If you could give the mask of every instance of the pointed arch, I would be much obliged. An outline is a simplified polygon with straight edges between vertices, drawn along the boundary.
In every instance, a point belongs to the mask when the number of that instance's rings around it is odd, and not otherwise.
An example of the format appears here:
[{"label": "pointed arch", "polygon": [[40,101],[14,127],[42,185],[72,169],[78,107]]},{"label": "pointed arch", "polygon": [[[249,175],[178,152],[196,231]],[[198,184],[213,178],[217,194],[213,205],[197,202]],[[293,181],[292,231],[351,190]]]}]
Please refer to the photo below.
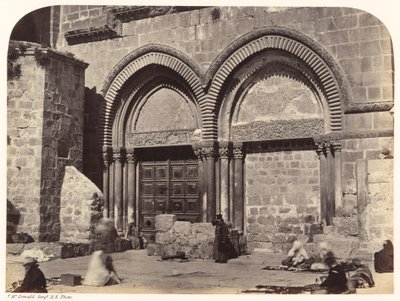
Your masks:
[{"label": "pointed arch", "polygon": [[[215,60],[205,76],[205,80],[208,84],[208,94],[206,108],[212,111],[218,110],[218,102],[222,101],[220,96],[226,83],[235,70],[246,60],[264,51],[271,50],[279,50],[289,54],[308,66],[318,80],[329,108],[329,117],[330,131],[342,131],[342,124],[343,106],[350,102],[350,98],[348,85],[342,71],[331,56],[317,43],[310,38],[296,31],[286,28],[273,26],[261,29],[243,36],[227,47]],[[217,134],[217,117],[204,128],[203,136],[216,138]]]},{"label": "pointed arch", "polygon": [[154,65],[162,66],[173,71],[180,76],[191,91],[195,97],[195,101],[202,107],[205,97],[201,83],[201,73],[199,68],[192,60],[182,53],[170,47],[161,45],[152,44],[140,48],[127,55],[114,67],[107,77],[100,92],[104,98],[104,102],[101,114],[100,125],[101,129],[100,136],[100,142],[102,146],[112,146],[112,132],[114,120],[121,101],[120,96],[129,80],[131,78],[141,70],[149,66]]}]

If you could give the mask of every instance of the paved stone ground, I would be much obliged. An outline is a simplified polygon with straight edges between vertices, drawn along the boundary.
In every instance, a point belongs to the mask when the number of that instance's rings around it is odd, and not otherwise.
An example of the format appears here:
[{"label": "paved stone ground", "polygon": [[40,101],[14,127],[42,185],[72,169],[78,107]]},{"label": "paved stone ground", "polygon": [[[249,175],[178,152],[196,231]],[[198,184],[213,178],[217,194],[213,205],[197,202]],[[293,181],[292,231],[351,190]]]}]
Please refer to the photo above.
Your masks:
[{"label": "paved stone ground", "polygon": [[[82,285],[73,287],[58,285],[48,287],[49,293],[138,293],[145,294],[149,293],[156,294],[164,293],[183,294],[187,293],[206,294],[218,294],[223,293],[236,294],[259,285],[302,286],[315,283],[315,279],[322,275],[317,273],[261,270],[264,265],[279,265],[283,255],[262,252],[258,252],[231,260],[226,264],[215,263],[211,260],[194,260],[187,262],[165,261],[159,261],[160,257],[148,256],[144,250],[131,250],[125,252],[112,254],[115,268],[124,282],[120,285],[105,287],[91,287]],[[90,256],[75,258],[61,259],[40,263],[40,267],[48,278],[57,277],[65,273],[84,275],[89,262]],[[370,289],[362,289],[357,293],[393,293],[393,274],[386,274],[376,276],[377,287]],[[20,272],[20,264],[8,257],[7,264],[7,277],[14,277],[11,275]]]}]

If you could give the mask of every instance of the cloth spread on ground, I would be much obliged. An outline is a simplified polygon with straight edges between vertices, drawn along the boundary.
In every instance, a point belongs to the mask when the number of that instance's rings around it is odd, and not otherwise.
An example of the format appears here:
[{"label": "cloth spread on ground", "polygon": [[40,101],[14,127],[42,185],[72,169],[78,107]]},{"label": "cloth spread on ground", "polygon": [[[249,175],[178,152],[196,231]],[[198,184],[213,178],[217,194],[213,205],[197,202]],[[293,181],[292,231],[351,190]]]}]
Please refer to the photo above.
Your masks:
[{"label": "cloth spread on ground", "polygon": [[[243,291],[243,293],[251,293],[274,294],[327,294],[329,293],[318,285],[316,284],[311,284],[313,285],[308,285],[300,287],[275,286],[273,285],[258,285],[253,289],[251,289]],[[351,290],[347,291],[341,293],[343,294],[350,294],[355,293],[355,290]]]}]

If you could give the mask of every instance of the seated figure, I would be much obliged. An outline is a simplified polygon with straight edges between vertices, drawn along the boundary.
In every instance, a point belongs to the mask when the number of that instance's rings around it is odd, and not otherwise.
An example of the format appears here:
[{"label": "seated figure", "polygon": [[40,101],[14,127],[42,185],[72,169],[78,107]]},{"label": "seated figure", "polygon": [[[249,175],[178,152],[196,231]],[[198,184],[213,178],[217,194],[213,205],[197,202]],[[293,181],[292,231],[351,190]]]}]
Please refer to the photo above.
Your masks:
[{"label": "seated figure", "polygon": [[393,273],[393,262],[394,258],[393,253],[394,250],[392,242],[389,240],[385,240],[383,245],[383,249],[378,252],[377,251],[374,255],[374,263],[375,271],[378,273]]},{"label": "seated figure", "polygon": [[329,267],[328,277],[320,284],[320,287],[325,289],[327,294],[339,294],[344,292],[348,290],[347,283],[347,277],[342,265],[337,262],[332,252],[328,252],[327,256],[323,262]]},{"label": "seated figure", "polygon": [[291,266],[295,267],[309,260],[309,257],[306,251],[303,246],[302,242],[298,240],[297,240],[293,242],[293,246],[292,247],[289,251],[287,255],[287,258],[282,261],[282,265],[287,266]]}]

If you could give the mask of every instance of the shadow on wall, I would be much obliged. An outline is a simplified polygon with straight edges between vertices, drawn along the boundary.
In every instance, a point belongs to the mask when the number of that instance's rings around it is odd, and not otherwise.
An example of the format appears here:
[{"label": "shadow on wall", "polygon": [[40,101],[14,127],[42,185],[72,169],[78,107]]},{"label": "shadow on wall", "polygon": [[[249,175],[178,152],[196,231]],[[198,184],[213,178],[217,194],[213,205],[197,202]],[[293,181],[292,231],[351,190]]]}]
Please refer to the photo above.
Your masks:
[{"label": "shadow on wall", "polygon": [[34,241],[32,237],[25,233],[17,233],[17,227],[20,221],[21,217],[21,215],[18,209],[7,199],[7,235],[6,242],[9,243],[29,243]]},{"label": "shadow on wall", "polygon": [[83,174],[93,182],[102,190],[102,151],[99,139],[99,128],[100,114],[104,99],[101,95],[97,93],[95,87],[91,89],[85,87],[84,112],[84,122],[83,145]]}]

